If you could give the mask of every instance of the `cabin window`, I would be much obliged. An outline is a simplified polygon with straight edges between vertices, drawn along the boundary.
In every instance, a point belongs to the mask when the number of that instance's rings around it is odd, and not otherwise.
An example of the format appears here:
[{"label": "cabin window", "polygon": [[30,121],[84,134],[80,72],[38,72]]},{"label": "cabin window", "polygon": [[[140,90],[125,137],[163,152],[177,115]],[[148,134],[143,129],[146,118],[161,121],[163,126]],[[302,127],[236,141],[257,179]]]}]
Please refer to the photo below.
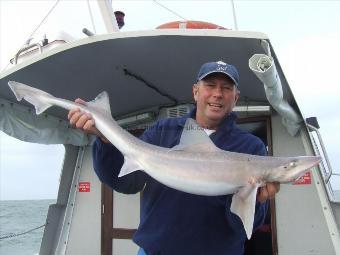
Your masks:
[{"label": "cabin window", "polygon": [[59,181],[65,152],[64,145],[46,145],[24,142],[11,137],[0,131],[0,227],[1,254],[38,254],[39,252],[49,205],[55,203],[59,185]]}]

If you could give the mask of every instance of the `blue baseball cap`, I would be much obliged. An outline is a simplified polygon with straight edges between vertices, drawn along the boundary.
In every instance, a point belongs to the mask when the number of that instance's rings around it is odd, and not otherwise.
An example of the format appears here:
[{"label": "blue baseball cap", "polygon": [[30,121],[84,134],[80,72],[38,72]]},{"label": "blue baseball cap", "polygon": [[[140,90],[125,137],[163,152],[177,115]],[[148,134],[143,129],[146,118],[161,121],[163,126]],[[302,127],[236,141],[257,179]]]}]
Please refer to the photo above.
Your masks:
[{"label": "blue baseball cap", "polygon": [[239,82],[239,75],[237,70],[235,66],[226,63],[222,61],[218,61],[216,62],[209,62],[202,65],[200,69],[197,77],[197,81],[199,81],[203,79],[210,74],[215,73],[222,73],[226,75],[233,81],[236,86],[238,86]]}]

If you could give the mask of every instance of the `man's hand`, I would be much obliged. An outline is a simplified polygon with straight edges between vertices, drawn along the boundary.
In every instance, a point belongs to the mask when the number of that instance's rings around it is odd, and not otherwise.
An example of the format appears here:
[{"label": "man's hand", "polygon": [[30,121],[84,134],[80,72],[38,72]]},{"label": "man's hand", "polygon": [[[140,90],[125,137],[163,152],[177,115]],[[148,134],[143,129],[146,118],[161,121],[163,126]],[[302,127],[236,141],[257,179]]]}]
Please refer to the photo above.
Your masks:
[{"label": "man's hand", "polygon": [[276,182],[271,182],[273,183],[268,183],[264,186],[259,188],[257,196],[257,200],[261,203],[264,203],[267,199],[271,199],[274,198],[276,193],[279,192],[280,188],[280,183]]},{"label": "man's hand", "polygon": [[[73,109],[69,111],[68,116],[68,120],[69,120],[72,127],[77,128],[88,134],[92,134],[97,136],[100,137],[103,142],[107,143],[109,142],[95,126],[95,122],[91,115],[87,113],[83,112],[79,109]],[[86,102],[83,100],[79,98],[75,100],[76,103],[86,105]]]}]

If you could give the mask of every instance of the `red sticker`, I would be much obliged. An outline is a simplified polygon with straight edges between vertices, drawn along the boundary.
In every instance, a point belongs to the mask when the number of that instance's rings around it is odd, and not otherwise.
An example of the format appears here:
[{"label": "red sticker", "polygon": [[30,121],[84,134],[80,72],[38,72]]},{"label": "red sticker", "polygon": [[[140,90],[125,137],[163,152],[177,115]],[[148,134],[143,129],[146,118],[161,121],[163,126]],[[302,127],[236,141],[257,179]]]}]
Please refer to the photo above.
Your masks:
[{"label": "red sticker", "polygon": [[294,185],[300,185],[311,184],[311,172],[307,172],[297,180],[294,183]]},{"label": "red sticker", "polygon": [[90,182],[79,182],[78,189],[79,192],[90,192]]}]

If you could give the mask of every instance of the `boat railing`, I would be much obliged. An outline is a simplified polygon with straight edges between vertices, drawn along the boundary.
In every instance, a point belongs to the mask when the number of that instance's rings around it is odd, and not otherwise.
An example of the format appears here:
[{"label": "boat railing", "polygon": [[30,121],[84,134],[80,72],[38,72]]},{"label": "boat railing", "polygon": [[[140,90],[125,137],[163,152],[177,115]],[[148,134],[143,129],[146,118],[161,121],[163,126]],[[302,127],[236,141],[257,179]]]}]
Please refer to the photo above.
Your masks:
[{"label": "boat railing", "polygon": [[23,62],[32,57],[55,48],[66,43],[70,42],[74,40],[70,35],[69,38],[65,39],[61,38],[45,43],[47,44],[42,44],[38,42],[36,43],[31,44],[27,46],[27,45],[21,48],[10,61],[10,64],[15,65],[19,64]]},{"label": "boat railing", "polygon": [[324,182],[330,201],[334,203],[340,203],[340,199],[339,198],[335,196],[333,188],[331,184],[330,180],[332,176],[340,176],[340,174],[338,173],[333,172],[333,171],[323,140],[321,134],[318,129],[319,127],[318,125],[314,125],[307,122],[307,126],[310,132],[315,132],[319,144],[321,149],[321,153],[319,147],[315,140],[314,136],[311,136],[313,144],[314,147],[317,153],[318,154],[323,157],[323,159],[320,164],[320,168]]},{"label": "boat railing", "polygon": [[36,43],[29,45],[25,47],[23,47],[15,54],[14,59],[13,61],[16,66],[19,56],[24,52],[28,52],[26,51],[30,50],[34,48],[37,48],[38,49],[40,54],[42,53],[42,47],[39,43]]}]

